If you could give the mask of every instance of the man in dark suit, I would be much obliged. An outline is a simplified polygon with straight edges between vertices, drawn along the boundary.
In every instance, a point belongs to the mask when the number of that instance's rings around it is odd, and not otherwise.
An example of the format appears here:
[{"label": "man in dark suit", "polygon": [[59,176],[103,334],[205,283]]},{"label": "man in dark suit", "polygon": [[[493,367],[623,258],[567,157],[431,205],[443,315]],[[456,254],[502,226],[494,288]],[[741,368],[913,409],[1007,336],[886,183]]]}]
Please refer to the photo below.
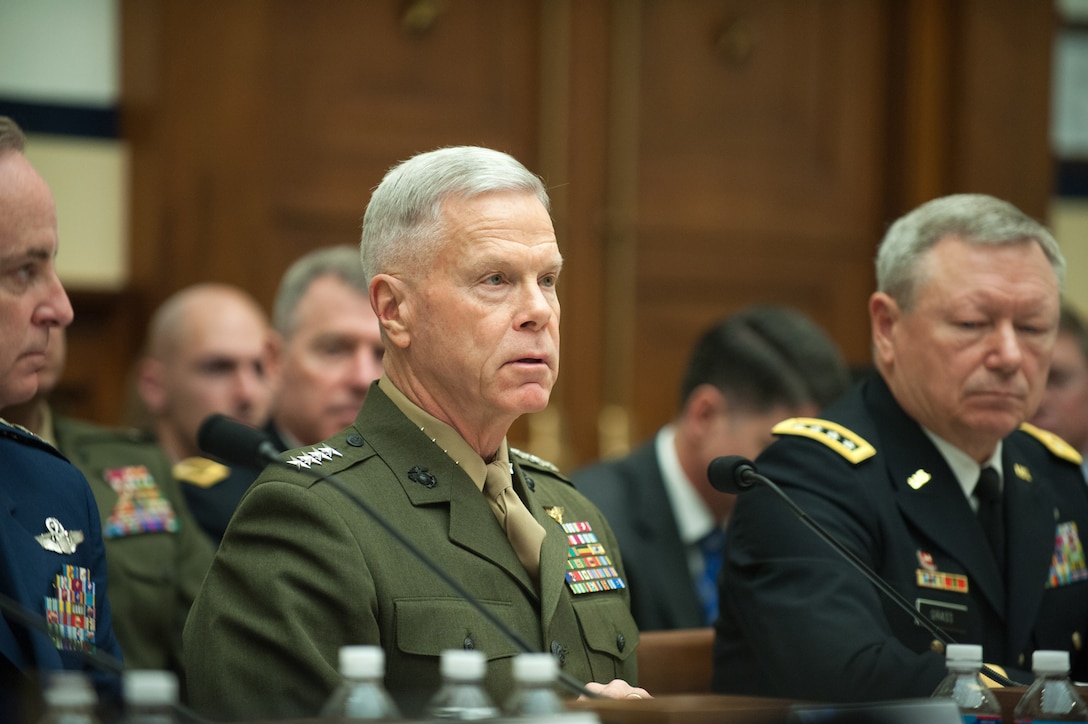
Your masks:
[{"label": "man in dark suit", "polygon": [[[1088,493],[1079,473],[1080,454],[1057,438],[1024,424],[1042,396],[1057,328],[1064,260],[1050,232],[1009,204],[984,195],[957,195],[930,201],[892,224],[880,246],[876,262],[878,288],[869,301],[875,365],[879,375],[862,382],[818,418],[797,418],[775,426],[779,438],[757,459],[758,467],[817,522],[891,585],[924,617],[943,630],[942,639],[982,645],[984,658],[1024,682],[1035,649],[1070,650],[1074,678],[1088,677],[1084,638],[1088,633],[1088,577],[1081,534],[1088,529]],[[857,700],[929,696],[944,674],[943,644],[887,599],[806,527],[768,488],[757,487],[739,498],[730,525],[721,585],[721,615],[716,629],[714,685],[717,690],[804,699]]]},{"label": "man in dark suit", "polygon": [[681,409],[677,417],[651,440],[623,458],[602,462],[573,473],[577,488],[599,506],[617,535],[626,565],[631,592],[633,614],[641,631],[711,626],[718,616],[717,574],[720,566],[724,529],[735,498],[711,488],[706,471],[713,458],[731,454],[754,458],[772,439],[772,425],[790,416],[811,415],[843,393],[848,385],[849,371],[835,343],[814,323],[797,310],[775,306],[753,306],[723,319],[706,330],[693,349],[680,386]]},{"label": "man in dark suit", "polygon": [[[0,420],[0,590],[7,603],[47,623],[48,635],[23,623],[7,606],[0,620],[0,719],[16,721],[28,716],[34,705],[33,679],[51,670],[76,669],[90,672],[102,685],[102,691],[119,691],[116,676],[92,661],[93,654],[119,667],[121,652],[113,633],[107,592],[105,555],[96,504],[84,477],[46,441]],[[51,328],[69,325],[74,313],[53,265],[58,246],[55,204],[49,188],[22,153],[26,138],[11,119],[0,116],[0,409],[30,399],[37,391],[38,373],[45,363]]]},{"label": "man in dark suit", "polygon": [[556,285],[562,264],[542,182],[507,154],[476,147],[456,147],[421,154],[393,168],[374,192],[363,220],[362,258],[373,308],[382,326],[385,374],[371,389],[354,424],[320,444],[288,452],[250,487],[233,518],[185,627],[185,652],[191,704],[208,715],[225,718],[303,717],[315,715],[339,681],[337,652],[344,644],[378,644],[385,649],[387,685],[406,714],[418,714],[439,685],[439,657],[444,648],[477,648],[488,656],[487,686],[496,702],[513,693],[512,658],[520,649],[321,476],[335,475],[475,596],[533,650],[550,651],[572,678],[608,696],[649,696],[626,682],[635,678],[638,630],[630,614],[624,571],[613,535],[601,513],[550,464],[510,448],[505,435],[518,416],[545,408],[559,368],[559,307]]}]

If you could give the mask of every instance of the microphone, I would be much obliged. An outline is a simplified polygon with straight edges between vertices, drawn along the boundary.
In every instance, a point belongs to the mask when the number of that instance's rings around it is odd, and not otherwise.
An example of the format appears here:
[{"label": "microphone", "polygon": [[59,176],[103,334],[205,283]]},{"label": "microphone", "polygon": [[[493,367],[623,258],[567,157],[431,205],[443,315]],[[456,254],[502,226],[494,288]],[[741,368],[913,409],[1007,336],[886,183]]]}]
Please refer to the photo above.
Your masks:
[{"label": "microphone", "polygon": [[[202,451],[229,463],[262,466],[273,464],[296,471],[279,457],[279,452],[264,431],[249,426],[220,414],[214,414],[205,419],[198,431],[198,444]],[[485,606],[458,581],[451,576],[353,490],[349,488],[332,473],[326,474],[315,468],[301,468],[318,480],[329,483],[351,501],[469,605],[487,620],[518,649],[525,653],[537,653],[523,639]],[[592,699],[602,698],[597,694],[589,691],[569,673],[559,670],[559,681],[575,693]]]},{"label": "microphone", "polygon": [[[957,642],[931,621],[920,615],[902,595],[855,554],[812,518],[773,481],[757,472],[752,462],[743,457],[734,455],[715,458],[708,466],[707,474],[710,484],[720,492],[738,494],[750,489],[758,484],[768,488],[788,506],[806,526],[841,555],[875,587],[909,615],[930,634],[946,646]],[[984,665],[982,669],[983,674],[1003,686],[1019,686],[1014,681]]]},{"label": "microphone", "polygon": [[198,447],[207,454],[232,463],[253,467],[262,468],[270,462],[279,462],[279,451],[265,432],[236,421],[222,414],[214,414],[205,419],[198,430],[197,439]]},{"label": "microphone", "polygon": [[739,494],[751,488],[759,482],[759,476],[751,462],[744,457],[734,455],[715,458],[708,466],[708,477],[712,486],[720,492],[731,494]]}]

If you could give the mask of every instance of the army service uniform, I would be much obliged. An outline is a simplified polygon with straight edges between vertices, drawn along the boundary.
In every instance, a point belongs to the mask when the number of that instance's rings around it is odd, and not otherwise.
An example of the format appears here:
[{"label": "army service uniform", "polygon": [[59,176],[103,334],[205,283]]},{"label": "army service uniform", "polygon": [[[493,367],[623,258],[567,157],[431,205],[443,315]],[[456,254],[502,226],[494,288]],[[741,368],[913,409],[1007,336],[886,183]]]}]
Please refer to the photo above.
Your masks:
[{"label": "army service uniform", "polygon": [[157,446],[149,445],[137,431],[116,430],[58,417],[52,423],[56,442],[61,451],[84,473],[98,503],[110,576],[110,595],[115,631],[129,668],[170,669],[181,675],[181,636],[188,610],[211,563],[214,547],[193,520],[183,500],[178,483],[173,479],[169,461]]},{"label": "army service uniform", "polygon": [[[283,455],[301,469],[270,465],[247,493],[232,520],[185,629],[185,650],[191,705],[205,715],[224,718],[314,717],[338,681],[338,647],[349,644],[379,644],[386,651],[387,685],[406,715],[416,715],[439,686],[439,653],[448,648],[476,648],[488,656],[487,686],[496,701],[503,702],[513,689],[511,660],[519,649],[338,490],[315,475],[335,475],[469,591],[532,648],[556,654],[562,670],[580,682],[624,679],[635,684],[638,633],[632,618],[616,542],[601,513],[550,466],[511,450],[514,484],[547,534],[541,552],[539,587],[522,566],[483,495],[466,473],[396,407],[379,385],[372,386],[355,425],[321,444]],[[606,573],[602,579],[580,567]]]},{"label": "army service uniform", "polygon": [[[1075,452],[1041,431],[1015,431],[1004,440],[1002,453],[1007,573],[1000,571],[976,516],[949,466],[922,428],[901,409],[881,377],[862,382],[826,412],[826,420],[795,419],[775,426],[781,437],[757,459],[757,467],[815,520],[904,596],[915,609],[957,642],[982,644],[985,662],[1002,665],[1023,681],[1035,649],[1070,650],[1074,679],[1088,678],[1088,657],[1082,646],[1088,631],[1088,580],[1082,540],[1088,533],[1088,497]],[[769,489],[758,486],[740,496],[730,523],[720,589],[721,615],[715,635],[714,688],[718,691],[803,699],[868,700],[929,696],[946,671],[934,637],[882,594],[810,530]]]}]

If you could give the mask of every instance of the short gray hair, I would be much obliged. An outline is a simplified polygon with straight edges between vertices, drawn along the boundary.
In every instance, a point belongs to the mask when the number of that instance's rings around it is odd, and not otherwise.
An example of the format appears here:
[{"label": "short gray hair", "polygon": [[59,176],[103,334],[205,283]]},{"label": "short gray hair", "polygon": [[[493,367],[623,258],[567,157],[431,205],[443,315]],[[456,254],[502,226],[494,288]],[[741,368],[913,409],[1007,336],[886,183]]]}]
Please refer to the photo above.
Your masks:
[{"label": "short gray hair", "polygon": [[918,265],[925,252],[947,236],[956,236],[974,245],[999,245],[1034,242],[1038,244],[1053,268],[1060,286],[1064,283],[1066,264],[1056,240],[1046,228],[1008,202],[983,194],[956,194],[935,199],[920,206],[895,221],[888,230],[878,250],[876,260],[877,289],[894,298],[904,310],[912,309],[918,278]]},{"label": "short gray hair", "polygon": [[362,269],[358,248],[350,245],[340,245],[314,250],[297,259],[285,272],[280,282],[273,305],[273,325],[282,336],[289,337],[294,331],[298,305],[312,283],[320,278],[331,275],[358,291],[365,297],[369,296],[367,278]]},{"label": "short gray hair", "polygon": [[21,153],[25,150],[26,138],[24,133],[17,123],[11,118],[7,116],[0,116],[0,153],[10,150],[13,150]]},{"label": "short gray hair", "polygon": [[518,161],[506,153],[476,146],[445,147],[417,155],[393,167],[374,191],[364,216],[361,247],[362,266],[368,282],[377,274],[391,271],[398,267],[405,272],[426,267],[432,254],[444,240],[441,207],[444,200],[451,197],[468,199],[494,191],[520,191],[534,194],[546,209],[551,208],[547,192],[541,180]]}]

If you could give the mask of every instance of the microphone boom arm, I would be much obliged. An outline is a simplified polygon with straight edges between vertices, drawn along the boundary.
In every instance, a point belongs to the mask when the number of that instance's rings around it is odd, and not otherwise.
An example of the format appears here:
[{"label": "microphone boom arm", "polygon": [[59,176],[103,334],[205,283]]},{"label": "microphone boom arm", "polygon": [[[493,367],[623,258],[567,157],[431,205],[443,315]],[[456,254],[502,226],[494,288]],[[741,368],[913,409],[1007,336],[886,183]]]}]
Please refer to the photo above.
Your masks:
[{"label": "microphone boom arm", "polygon": [[[918,613],[905,597],[874,571],[859,557],[813,519],[774,482],[750,467],[742,473],[743,477],[754,479],[772,490],[779,498],[783,500],[803,523],[820,538],[844,557],[874,585],[893,602],[902,609],[939,641],[946,645],[957,642],[928,619]],[[984,664],[981,673],[1003,686],[1019,686],[1017,683]]]}]

